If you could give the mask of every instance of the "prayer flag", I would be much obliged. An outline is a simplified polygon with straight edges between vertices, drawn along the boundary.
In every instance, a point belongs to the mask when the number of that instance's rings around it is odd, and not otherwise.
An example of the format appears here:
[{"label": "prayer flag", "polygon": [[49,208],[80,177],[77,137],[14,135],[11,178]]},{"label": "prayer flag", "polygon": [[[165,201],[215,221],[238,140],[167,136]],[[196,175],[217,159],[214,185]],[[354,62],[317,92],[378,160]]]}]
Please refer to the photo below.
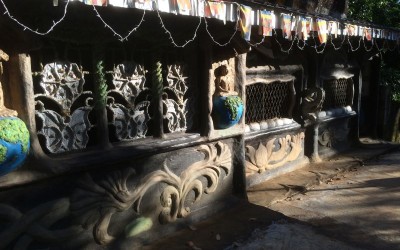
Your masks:
[{"label": "prayer flag", "polygon": [[338,23],[335,21],[330,21],[328,24],[328,34],[329,34],[335,38],[337,37],[338,33]]},{"label": "prayer flag", "polygon": [[89,5],[102,6],[107,6],[107,0],[84,0],[84,3]]},{"label": "prayer flag", "polygon": [[170,5],[169,0],[157,0],[157,8],[159,11],[166,12],[170,12]]},{"label": "prayer flag", "polygon": [[250,41],[251,31],[251,7],[240,5],[240,15],[239,28],[241,32],[243,37],[246,41]]},{"label": "prayer flag", "polygon": [[366,40],[371,41],[372,39],[372,32],[371,28],[365,28],[364,33],[364,37],[365,35]]},{"label": "prayer flag", "polygon": [[379,29],[373,29],[375,39],[376,38],[381,38],[381,30]]},{"label": "prayer flag", "polygon": [[260,13],[260,19],[259,34],[265,36],[272,36],[272,31],[275,27],[274,19],[274,15],[273,11],[261,10]]},{"label": "prayer flag", "polygon": [[320,43],[326,43],[327,41],[327,21],[322,19],[317,19],[318,35]]},{"label": "prayer flag", "polygon": [[[312,19],[311,17],[301,17],[301,31],[300,36],[301,34],[301,39],[307,40],[309,35],[311,31]],[[325,23],[326,25],[326,20]],[[326,32],[326,27],[325,30]]]},{"label": "prayer flag", "polygon": [[191,10],[192,8],[191,1],[189,0],[175,0],[177,1],[178,13],[182,15],[190,15]]},{"label": "prayer flag", "polygon": [[147,10],[151,10],[153,9],[152,6],[152,0],[135,0],[135,8]]},{"label": "prayer flag", "polygon": [[287,14],[281,14],[281,28],[283,32],[283,37],[288,39],[292,39],[291,32],[291,15]]},{"label": "prayer flag", "polygon": [[224,3],[222,2],[208,2],[209,8],[209,13],[206,14],[207,17],[211,17],[219,19],[225,22],[226,18],[226,7]]},{"label": "prayer flag", "polygon": [[358,27],[359,26],[355,25],[348,24],[347,29],[348,27],[348,35],[351,36],[357,36],[358,28]]}]

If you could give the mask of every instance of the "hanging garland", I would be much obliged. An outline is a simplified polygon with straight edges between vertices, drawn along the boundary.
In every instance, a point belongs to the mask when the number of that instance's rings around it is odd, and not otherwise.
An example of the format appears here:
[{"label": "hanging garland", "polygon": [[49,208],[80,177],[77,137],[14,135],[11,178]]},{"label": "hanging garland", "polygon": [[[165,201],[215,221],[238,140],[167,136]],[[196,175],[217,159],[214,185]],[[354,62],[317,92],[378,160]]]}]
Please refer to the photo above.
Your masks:
[{"label": "hanging garland", "polygon": [[[400,41],[400,33],[398,29],[389,28],[385,28],[369,25],[358,25],[352,22],[333,20],[328,16],[317,18],[298,13],[294,13],[290,10],[282,8],[275,14],[273,10],[260,9],[256,9],[234,2],[228,2],[220,1],[216,2],[199,0],[194,2],[187,0],[172,2],[161,0],[121,1],[123,0],[64,0],[65,4],[63,16],[59,20],[55,21],[47,31],[41,32],[25,25],[12,16],[3,0],[0,1],[5,10],[5,14],[25,30],[28,30],[38,35],[46,35],[53,31],[55,27],[63,21],[67,13],[68,6],[71,1],[83,2],[84,4],[92,5],[96,15],[104,25],[108,29],[122,42],[127,41],[129,36],[133,34],[142,24],[147,10],[155,10],[160,20],[161,26],[168,35],[172,44],[176,47],[182,48],[196,39],[198,30],[204,18],[205,26],[207,32],[214,43],[220,46],[226,46],[231,42],[237,31],[241,32],[243,38],[252,46],[257,46],[263,43],[266,36],[273,36],[280,47],[281,51],[285,53],[290,53],[296,43],[299,49],[303,50],[305,46],[313,47],[318,54],[323,53],[329,41],[336,51],[342,48],[347,38],[347,42],[350,46],[351,51],[355,51],[361,48],[361,39],[366,51],[371,51],[374,47],[381,51],[385,50],[394,51],[399,47]],[[119,7],[143,9],[143,14],[139,23],[124,36],[115,31],[101,16],[95,6],[106,6],[108,5]],[[171,32],[165,26],[159,11],[175,14],[197,16],[199,17],[199,23],[196,27],[192,38],[181,44],[176,43]],[[208,28],[207,18],[213,18],[222,20],[225,24],[226,21],[236,22],[236,28],[227,42],[222,44],[215,40]],[[277,38],[276,29],[282,29],[285,38],[292,41],[289,49],[284,49],[282,45]],[[318,38],[321,44],[321,48],[307,44],[307,38],[312,30],[318,33]],[[259,27],[259,33],[262,37],[259,42],[254,43],[250,42],[251,28],[254,24]],[[332,40],[339,35],[343,37],[340,47],[336,47]],[[352,36],[360,37],[357,48],[354,48],[350,40]],[[377,44],[376,39],[384,39],[385,41],[381,49]],[[397,43],[394,47],[390,48],[387,41],[393,41]],[[371,47],[367,48],[364,39],[372,43]],[[58,6],[58,1],[54,1],[54,6]],[[311,38],[315,40],[316,36]],[[270,8],[278,9],[271,6]],[[300,46],[301,41],[303,46]]]}]

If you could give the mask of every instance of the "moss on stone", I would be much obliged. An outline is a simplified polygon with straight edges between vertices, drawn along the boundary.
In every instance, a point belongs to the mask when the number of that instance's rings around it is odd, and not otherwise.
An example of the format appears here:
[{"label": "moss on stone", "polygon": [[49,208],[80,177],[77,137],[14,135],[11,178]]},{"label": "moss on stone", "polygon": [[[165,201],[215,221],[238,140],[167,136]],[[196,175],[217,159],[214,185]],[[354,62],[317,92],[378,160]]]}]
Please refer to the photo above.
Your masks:
[{"label": "moss on stone", "polygon": [[[23,152],[26,153],[28,152],[29,139],[30,139],[28,130],[27,129],[23,121],[19,119],[0,119],[0,138],[10,143],[21,143]],[[5,154],[4,152],[4,156],[5,158]],[[0,151],[3,152],[3,150]]]},{"label": "moss on stone", "polygon": [[229,111],[231,116],[231,120],[236,120],[238,115],[238,107],[239,109],[240,105],[243,105],[243,103],[240,97],[238,96],[227,96],[225,100],[224,105]]},{"label": "moss on stone", "polygon": [[7,148],[1,145],[0,146],[0,163],[4,162],[6,158],[7,150]]}]

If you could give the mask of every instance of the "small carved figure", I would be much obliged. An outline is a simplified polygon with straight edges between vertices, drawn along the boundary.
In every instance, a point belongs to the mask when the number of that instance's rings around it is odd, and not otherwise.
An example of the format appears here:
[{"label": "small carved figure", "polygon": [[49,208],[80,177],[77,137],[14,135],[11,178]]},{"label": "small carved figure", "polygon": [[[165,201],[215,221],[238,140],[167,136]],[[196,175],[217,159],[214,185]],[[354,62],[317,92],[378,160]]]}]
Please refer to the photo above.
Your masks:
[{"label": "small carved figure", "polygon": [[216,89],[215,91],[215,95],[220,96],[225,96],[238,95],[238,93],[234,91],[234,90],[230,83],[226,82],[225,83],[224,76],[225,78],[228,74],[228,69],[226,65],[222,65],[217,68],[216,68],[214,72],[215,80],[215,85]]},{"label": "small carved figure", "polygon": [[321,111],[325,98],[325,93],[323,89],[321,88],[311,88],[306,90],[304,96],[302,106],[302,114],[304,119],[309,119],[315,121],[317,118],[316,113],[320,111]]},{"label": "small carved figure", "polygon": [[[9,109],[4,106],[4,102],[2,86],[1,81],[0,84],[0,117],[4,117],[17,116],[17,112],[14,110]],[[0,51],[0,77],[3,73],[3,68],[2,61],[8,61],[9,57],[6,53],[1,50]]]}]

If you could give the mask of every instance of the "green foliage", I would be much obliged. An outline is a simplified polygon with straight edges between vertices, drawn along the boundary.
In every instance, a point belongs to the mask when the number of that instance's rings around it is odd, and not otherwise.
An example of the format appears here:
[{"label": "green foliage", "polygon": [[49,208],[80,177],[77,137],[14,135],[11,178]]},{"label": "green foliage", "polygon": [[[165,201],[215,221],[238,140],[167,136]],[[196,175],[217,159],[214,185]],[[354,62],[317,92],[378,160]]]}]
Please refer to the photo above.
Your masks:
[{"label": "green foliage", "polygon": [[[1,119],[0,122],[0,138],[10,143],[21,143],[23,152],[26,153],[28,152],[28,147],[30,136],[29,137],[29,132],[26,127],[26,126],[22,120],[18,119]],[[2,156],[4,149],[0,149],[0,154],[1,154],[0,158],[5,156],[6,155]]]},{"label": "green foliage", "polygon": [[243,103],[240,97],[236,96],[228,96],[225,100],[224,105],[229,111],[231,115],[231,120],[236,120],[237,118],[238,113],[238,109],[240,105],[243,105]]},{"label": "green foliage", "polygon": [[154,66],[152,73],[152,90],[155,97],[161,96],[163,92],[163,83],[162,68],[162,64],[158,61],[157,61]]},{"label": "green foliage", "polygon": [[7,148],[1,145],[0,146],[0,163],[3,163],[5,161],[7,152]]},{"label": "green foliage", "polygon": [[104,70],[103,61],[98,61],[96,65],[95,79],[97,90],[95,93],[96,97],[95,95],[96,100],[95,107],[97,109],[104,109],[106,105],[107,97],[107,85]]},{"label": "green foliage", "polygon": [[389,86],[391,90],[392,96],[392,100],[398,102],[400,102],[400,70],[396,67],[392,67],[388,66],[383,63],[381,65],[381,69],[380,82],[382,85]]},{"label": "green foliage", "polygon": [[366,21],[386,26],[395,27],[400,27],[400,3],[396,0],[349,0],[349,17],[353,19]]}]

